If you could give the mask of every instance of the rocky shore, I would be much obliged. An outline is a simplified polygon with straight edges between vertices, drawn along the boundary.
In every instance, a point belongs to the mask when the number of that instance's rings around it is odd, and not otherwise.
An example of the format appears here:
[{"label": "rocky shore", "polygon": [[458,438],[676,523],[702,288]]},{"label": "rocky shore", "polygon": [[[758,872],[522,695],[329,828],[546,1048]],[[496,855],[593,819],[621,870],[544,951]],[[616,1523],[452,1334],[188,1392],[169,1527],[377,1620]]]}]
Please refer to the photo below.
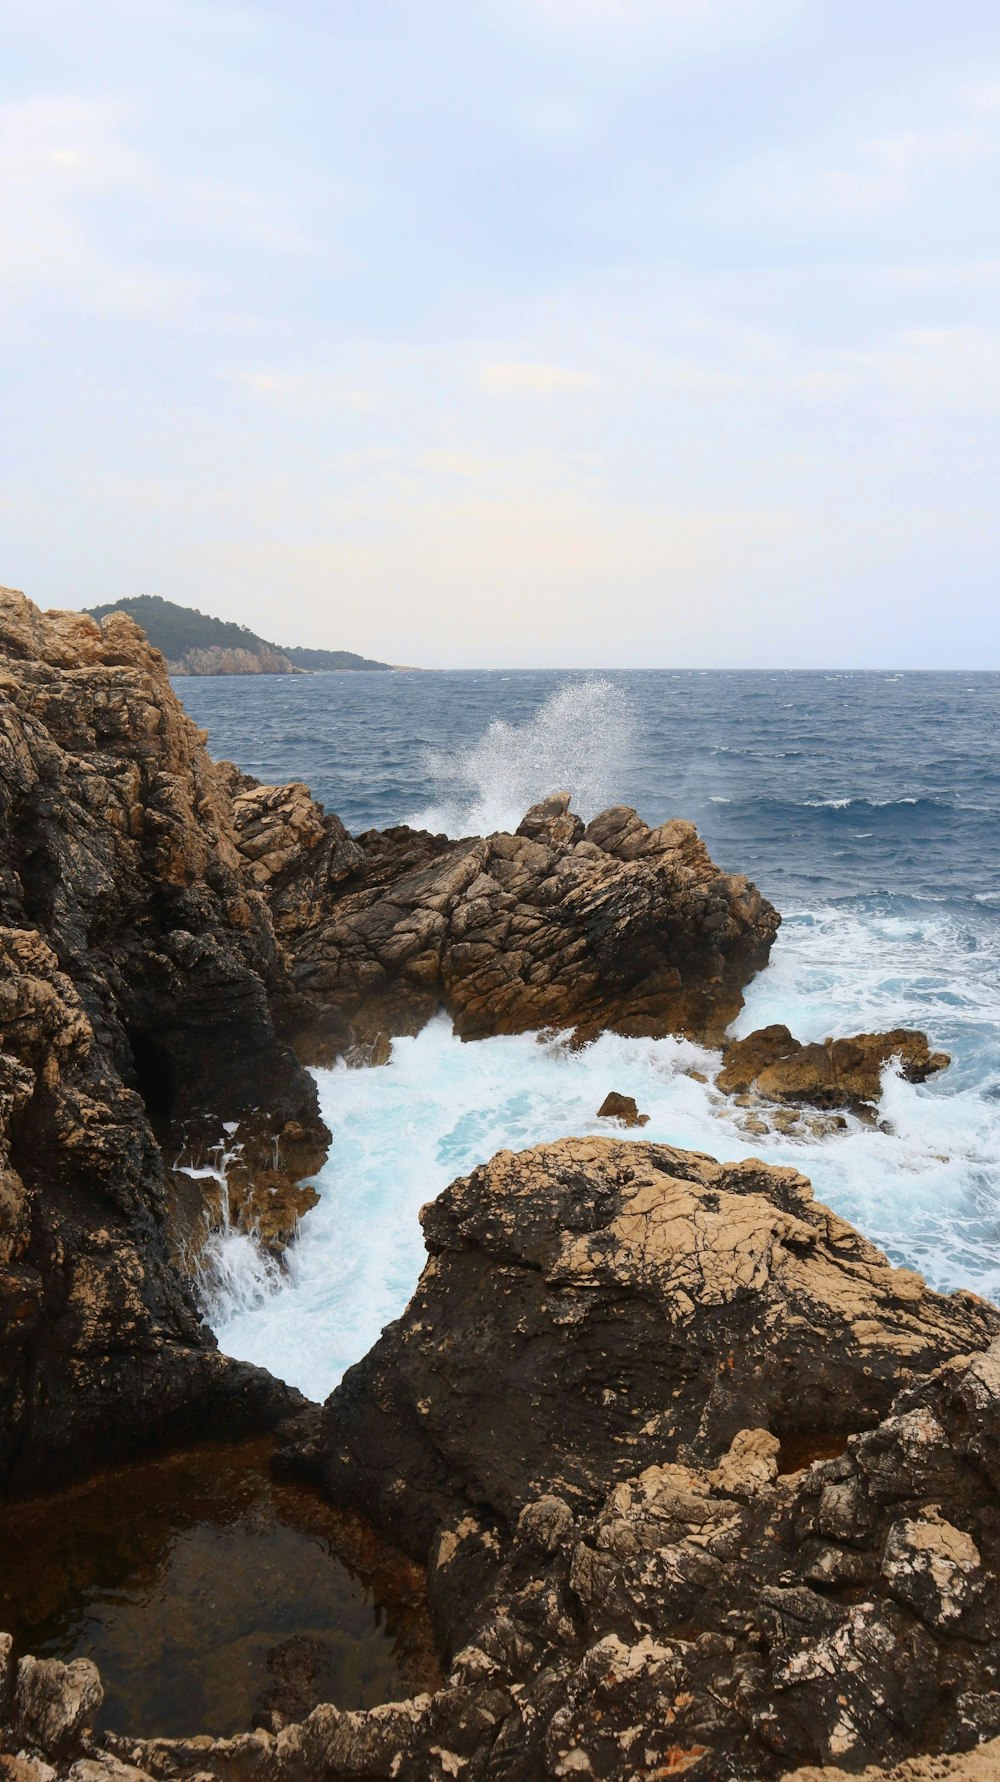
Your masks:
[{"label": "rocky shore", "polygon": [[266,904],[246,881],[224,784],[170,688],[164,663],[127,619],[39,613],[21,595],[0,595],[0,1073],[0,1482],[7,1493],[33,1490],[151,1445],[214,1429],[222,1435],[269,1424],[287,1412],[296,1396],[263,1372],[222,1358],[197,1309],[185,1258],[220,1211],[218,1183],[174,1165],[205,1166],[223,1140],[240,1152],[230,1175],[231,1214],[255,1221],[272,1240],[287,1236],[314,1193],[297,1185],[323,1162],[327,1141],[312,1079],[274,1031],[268,998],[285,980]]},{"label": "rocky shore", "polygon": [[[0,608],[0,1492],[24,1496],[159,1446],[280,1426],[281,1467],[312,1480],[427,1571],[428,1598],[446,1682],[433,1693],[362,1712],[304,1701],[237,1739],[158,1740],[92,1732],[102,1691],[94,1666],[19,1656],[0,1638],[0,1777],[5,1782],[209,1782],[422,1782],[690,1776],[710,1782],[849,1774],[988,1778],[1000,1753],[1000,1311],[966,1292],[940,1297],[823,1206],[797,1172],[612,1137],[500,1153],[423,1209],[428,1262],[407,1310],[319,1410],[265,1372],[222,1357],[198,1310],[195,1269],[205,1234],[228,1216],[279,1255],[308,1204],[327,1142],[308,1065],[348,1052],[375,1061],[443,1006],[464,1038],[553,1027],[572,1035],[681,1033],[719,1046],[777,932],[778,914],[745,878],[718,870],[691,824],[649,826],[623,806],[583,824],[560,793],[533,807],[515,833],[456,841],[403,828],[352,836],[299,785],[263,787],[211,758],[171,690],[164,661],[127,618],[42,613],[9,591]],[[898,1031],[802,1047],[785,1028],[767,1028],[725,1048],[716,1087],[757,1108],[843,1110],[873,1118],[887,1065],[919,1081],[948,1063],[921,1035]]]},{"label": "rocky shore", "polygon": [[[505,1153],[447,1190],[423,1215],[430,1260],[408,1310],[317,1413],[306,1413],[285,1430],[285,1465],[322,1478],[334,1499],[354,1504],[428,1566],[428,1591],[447,1680],[435,1694],[352,1714],[329,1704],[231,1740],[88,1737],[99,1686],[93,1667],[22,1664],[8,1687],[7,1751],[20,1754],[10,1782],[150,1778],[312,1782],[383,1778],[521,1782],[579,1776],[626,1782],[685,1773],[708,1782],[834,1773],[990,1777],[986,1753],[960,1758],[1000,1730],[1000,1312],[969,1294],[934,1295],[823,1206],[796,1172],[626,1141],[572,1140],[517,1155]],[[906,1762],[927,1750],[960,1759],[927,1769]]]}]

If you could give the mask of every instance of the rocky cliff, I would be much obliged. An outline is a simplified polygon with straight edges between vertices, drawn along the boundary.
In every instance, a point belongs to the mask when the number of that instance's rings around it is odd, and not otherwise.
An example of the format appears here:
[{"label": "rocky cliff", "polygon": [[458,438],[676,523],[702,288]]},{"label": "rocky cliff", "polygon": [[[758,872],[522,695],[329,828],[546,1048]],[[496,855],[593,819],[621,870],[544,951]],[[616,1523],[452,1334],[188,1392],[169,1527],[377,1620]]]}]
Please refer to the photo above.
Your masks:
[{"label": "rocky cliff", "polygon": [[18,593],[0,593],[0,1259],[0,1489],[26,1489],[161,1439],[272,1420],[290,1403],[288,1391],[265,1375],[222,1359],[201,1322],[180,1261],[219,1210],[217,1183],[163,1164],[205,1166],[223,1138],[235,1153],[230,1182],[234,1217],[243,1208],[277,1245],[313,1194],[296,1184],[322,1162],[326,1140],[311,1079],[274,1033],[267,997],[284,978],[266,904],[250,884],[234,839],[226,786],[169,686],[165,664],[127,617],[111,616],[102,627],[80,614],[42,614]]}]

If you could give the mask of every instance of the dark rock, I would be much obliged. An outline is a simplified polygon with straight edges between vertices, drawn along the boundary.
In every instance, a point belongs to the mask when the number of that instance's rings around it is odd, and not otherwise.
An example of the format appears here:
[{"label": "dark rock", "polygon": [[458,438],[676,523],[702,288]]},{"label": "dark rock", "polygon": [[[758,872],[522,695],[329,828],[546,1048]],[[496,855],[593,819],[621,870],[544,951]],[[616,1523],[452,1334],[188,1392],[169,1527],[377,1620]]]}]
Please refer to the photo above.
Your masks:
[{"label": "dark rock", "polygon": [[221,1186],[173,1165],[203,1166],[223,1144],[232,1152],[228,1210],[278,1249],[315,1193],[299,1183],[321,1163],[327,1140],[311,1079],[274,1033],[267,994],[288,984],[266,904],[250,883],[233,833],[227,771],[215,769],[170,687],[163,660],[121,614],[100,626],[79,614],[41,614],[18,593],[0,593],[0,1468],[0,1490],[33,1490],[155,1442],[267,1425],[298,1400],[263,1372],[220,1357],[177,1262],[195,1256],[209,1223],[221,1217]]},{"label": "dark rock", "polygon": [[597,1112],[599,1118],[612,1118],[629,1127],[640,1127],[649,1123],[649,1116],[639,1113],[635,1099],[612,1091],[607,1096]]},{"label": "dark rock", "polygon": [[[495,1161],[452,1187],[424,1214],[430,1261],[413,1304],[326,1404],[318,1452],[314,1431],[307,1443],[335,1493],[360,1500],[430,1562],[429,1589],[450,1671],[440,1689],[403,1704],[351,1715],[320,1705],[300,1725],[232,1740],[103,1741],[106,1749],[160,1778],[303,1782],[392,1777],[398,1782],[531,1782],[581,1776],[628,1782],[683,1773],[701,1782],[779,1778],[796,1765],[895,1765],[926,1751],[967,1751],[995,1729],[1000,1685],[1000,1312],[969,1295],[935,1296],[813,1199],[802,1176],[756,1164],[721,1166],[702,1156],[642,1143],[573,1140]],[[899,1782],[992,1778],[972,1755],[892,1772]]]},{"label": "dark rock", "polygon": [[667,1146],[595,1138],[500,1154],[424,1207],[422,1221],[431,1260],[406,1313],[347,1375],[324,1409],[322,1475],[332,1494],[366,1511],[418,1560],[425,1557],[441,1526],[467,1513],[511,1528],[528,1502],[553,1492],[573,1507],[595,1503],[616,1479],[669,1456],[706,1465],[744,1428],[768,1428],[776,1437],[848,1435],[884,1416],[903,1382],[956,1353],[973,1350],[1000,1334],[1000,1312],[968,1296],[936,1296],[910,1271],[890,1268],[881,1252],[814,1198],[804,1176],[754,1161],[727,1165]]}]

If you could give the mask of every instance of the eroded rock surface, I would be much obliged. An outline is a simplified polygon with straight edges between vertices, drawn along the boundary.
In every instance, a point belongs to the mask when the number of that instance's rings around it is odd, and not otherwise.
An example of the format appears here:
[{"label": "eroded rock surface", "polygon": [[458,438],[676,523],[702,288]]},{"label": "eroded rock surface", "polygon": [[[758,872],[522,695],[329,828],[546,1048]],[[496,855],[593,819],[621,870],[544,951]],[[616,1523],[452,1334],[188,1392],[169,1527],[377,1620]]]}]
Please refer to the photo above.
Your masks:
[{"label": "eroded rock surface", "polygon": [[237,1154],[230,1175],[232,1213],[243,1212],[277,1248],[314,1193],[299,1184],[323,1159],[326,1140],[311,1079],[274,1033],[267,992],[286,983],[266,903],[252,886],[234,837],[226,772],[215,768],[170,687],[164,662],[127,618],[115,614],[101,626],[80,614],[42,614],[18,593],[0,591],[0,1489],[28,1489],[161,1439],[250,1426],[279,1416],[290,1394],[265,1374],[220,1358],[176,1262],[201,1235],[205,1213],[218,1215],[218,1184],[163,1165],[203,1164],[223,1138]]},{"label": "eroded rock surface", "polygon": [[128,1765],[163,1782],[359,1782],[370,1777],[410,1782],[527,1782],[578,1777],[644,1782],[684,1773],[701,1782],[762,1782],[808,1765],[854,1774],[871,1764],[895,1782],[988,1782],[990,1753],[974,1749],[1000,1732],[1000,1312],[971,1295],[936,1296],[817,1202],[797,1173],[621,1140],[567,1141],[516,1156],[506,1152],[452,1187],[423,1213],[430,1258],[409,1310],[331,1397],[319,1422],[302,1419],[285,1461],[311,1470],[429,1563],[429,1591],[448,1675],[438,1691],[361,1713],[320,1705],[301,1722],[225,1740],[84,1739],[77,1761]]},{"label": "eroded rock surface", "polygon": [[1000,1312],[969,1295],[939,1296],[910,1271],[892,1268],[878,1249],[820,1202],[803,1175],[752,1160],[731,1164],[661,1145],[594,1137],[500,1154],[422,1209],[429,1261],[407,1312],[346,1377],[323,1411],[322,1476],[334,1495],[356,1502],[420,1558],[447,1517],[481,1505],[513,1526],[525,1503],[547,1490],[575,1505],[595,1502],[615,1479],[670,1456],[688,1463],[712,1463],[742,1428],[768,1428],[782,1441],[843,1439],[885,1413],[902,1385],[953,1354],[980,1348],[1000,1332]]},{"label": "eroded rock surface", "polygon": [[692,824],[676,820],[652,830],[627,806],[605,811],[586,826],[570,811],[568,794],[555,794],[529,811],[516,833],[455,841],[402,827],[349,837],[337,818],[324,814],[301,785],[247,788],[234,802],[237,835],[256,882],[269,896],[276,932],[289,951],[300,1006],[286,1004],[288,1028],[308,1051],[315,1003],[338,1006],[362,1042],[384,1033],[414,1032],[442,1005],[464,1038],[549,1027],[576,1028],[584,1039],[606,1028],[632,1034],[682,1033],[717,1039],[742,1005],[744,984],[765,964],[780,918],[745,877],[719,872]]},{"label": "eroded rock surface", "polygon": [[932,1051],[925,1033],[902,1028],[803,1045],[783,1024],[773,1024],[726,1046],[716,1086],[729,1094],[753,1092],[767,1101],[808,1104],[825,1109],[847,1108],[867,1112],[881,1099],[883,1073],[887,1065],[896,1060],[904,1079],[917,1084],[949,1066],[949,1054]]}]

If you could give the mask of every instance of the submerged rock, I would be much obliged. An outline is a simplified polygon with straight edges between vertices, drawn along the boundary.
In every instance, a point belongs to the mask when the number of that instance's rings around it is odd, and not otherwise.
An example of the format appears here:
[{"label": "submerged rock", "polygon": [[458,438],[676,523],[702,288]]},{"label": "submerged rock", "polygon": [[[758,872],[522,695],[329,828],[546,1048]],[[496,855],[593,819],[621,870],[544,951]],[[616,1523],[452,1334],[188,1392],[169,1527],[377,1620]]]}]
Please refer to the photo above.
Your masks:
[{"label": "submerged rock", "polygon": [[920,1083],[948,1066],[950,1059],[947,1053],[931,1051],[926,1034],[917,1030],[899,1029],[807,1044],[800,1043],[784,1025],[774,1023],[724,1047],[722,1068],[716,1079],[717,1088],[737,1096],[752,1091],[767,1101],[805,1102],[823,1109],[846,1108],[867,1111],[881,1099],[883,1071],[896,1060],[906,1081]]},{"label": "submerged rock", "polygon": [[637,1035],[685,1034],[717,1039],[742,1005],[743,986],[766,962],[780,917],[745,877],[719,872],[692,824],[675,820],[652,830],[627,806],[604,811],[586,826],[570,811],[568,793],[554,794],[529,811],[515,833],[455,841],[402,827],[351,836],[295,785],[247,790],[234,803],[237,834],[256,881],[270,898],[276,931],[288,950],[299,1005],[288,1004],[288,1026],[305,1054],[316,1043],[311,1005],[334,1004],[353,1025],[357,1038],[416,1031],[442,1005],[464,1039],[548,1027],[575,1028],[584,1040],[606,1029]]},{"label": "submerged rock", "polygon": [[286,982],[269,914],[234,840],[227,774],[215,768],[169,685],[165,664],[128,618],[114,614],[102,626],[80,614],[42,614],[20,594],[0,591],[0,1490],[30,1490],[158,1441],[202,1433],[222,1434],[275,1421],[296,1397],[265,1373],[220,1357],[177,1262],[221,1215],[221,1186],[205,1169],[221,1142],[234,1152],[229,1184],[230,1209],[278,1247],[315,1195],[298,1184],[322,1162],[327,1140],[311,1079],[274,1033],[267,993]]}]

